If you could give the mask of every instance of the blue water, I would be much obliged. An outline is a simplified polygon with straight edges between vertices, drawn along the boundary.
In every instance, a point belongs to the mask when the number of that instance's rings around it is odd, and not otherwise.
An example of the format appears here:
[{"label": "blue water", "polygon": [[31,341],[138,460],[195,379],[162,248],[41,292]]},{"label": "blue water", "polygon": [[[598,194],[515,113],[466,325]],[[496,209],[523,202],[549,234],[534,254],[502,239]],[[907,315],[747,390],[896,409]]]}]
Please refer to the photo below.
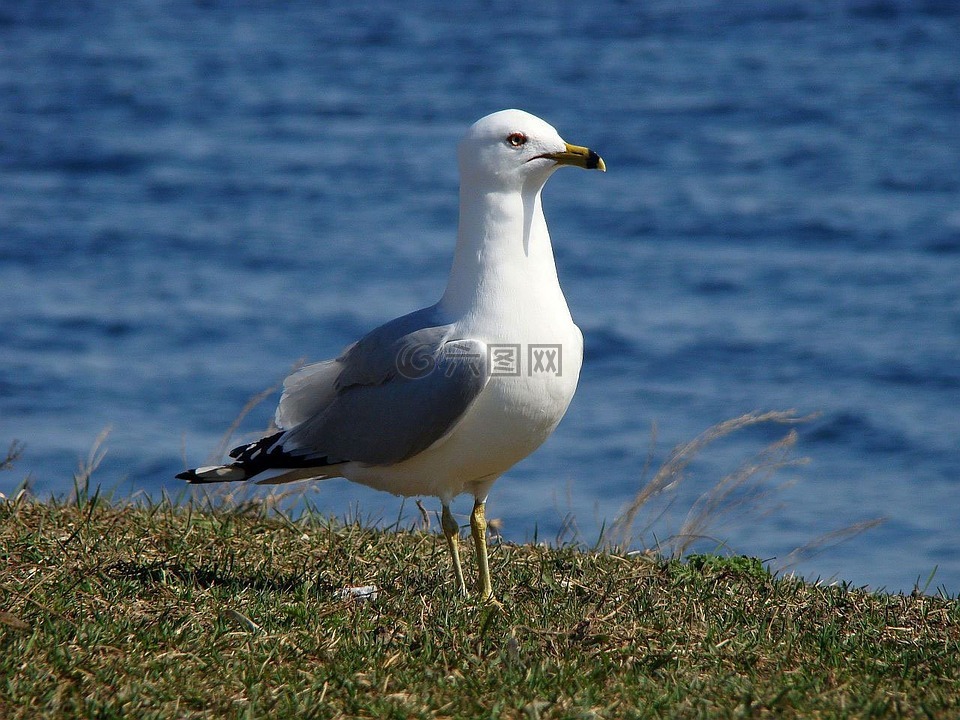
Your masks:
[{"label": "blue water", "polygon": [[[781,562],[798,546],[859,521],[885,516],[887,523],[794,566],[803,575],[908,591],[936,570],[931,588],[960,589],[960,4],[942,2],[670,2],[565,4],[552,11],[512,2],[484,2],[450,11],[447,3],[354,3],[337,11],[313,2],[233,4],[131,1],[120,3],[4,3],[0,8],[0,442],[22,439],[27,450],[15,469],[0,476],[0,491],[9,492],[28,476],[37,495],[68,494],[73,472],[103,427],[113,428],[95,480],[121,495],[179,493],[176,471],[205,460],[248,398],[282,378],[295,361],[328,358],[369,328],[438,299],[451,261],[457,213],[455,144],[470,122],[498,108],[522,107],[549,120],[568,140],[598,149],[610,169],[606,175],[564,169],[550,181],[544,196],[563,286],[587,343],[579,393],[553,439],[494,486],[488,513],[502,519],[508,540],[554,539],[572,512],[581,539],[591,543],[637,491],[645,466],[715,423],[751,410],[792,408],[821,416],[799,427],[798,453],[811,463],[783,470],[773,481],[792,481],[752,515],[734,513],[702,543]],[[701,452],[646,541],[669,538],[697,496],[787,428],[746,431]],[[309,499],[325,512],[394,520],[399,500],[334,480],[313,489]],[[244,420],[238,441],[266,426],[275,396]]]}]

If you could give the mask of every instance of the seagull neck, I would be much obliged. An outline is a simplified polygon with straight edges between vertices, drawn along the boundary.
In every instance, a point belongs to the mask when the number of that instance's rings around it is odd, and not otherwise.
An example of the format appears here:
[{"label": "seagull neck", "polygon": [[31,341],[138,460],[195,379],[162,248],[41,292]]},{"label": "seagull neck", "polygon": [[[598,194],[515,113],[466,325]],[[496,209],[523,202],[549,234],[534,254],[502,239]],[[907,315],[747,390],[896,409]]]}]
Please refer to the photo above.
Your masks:
[{"label": "seagull neck", "polygon": [[[495,313],[496,309],[516,306],[518,301],[564,302],[560,288],[550,239],[541,205],[542,182],[533,187],[524,188],[522,192],[484,191],[468,186],[461,186],[458,240],[451,272],[440,306],[454,317],[470,313]],[[505,297],[510,298],[510,303],[500,302]]]}]

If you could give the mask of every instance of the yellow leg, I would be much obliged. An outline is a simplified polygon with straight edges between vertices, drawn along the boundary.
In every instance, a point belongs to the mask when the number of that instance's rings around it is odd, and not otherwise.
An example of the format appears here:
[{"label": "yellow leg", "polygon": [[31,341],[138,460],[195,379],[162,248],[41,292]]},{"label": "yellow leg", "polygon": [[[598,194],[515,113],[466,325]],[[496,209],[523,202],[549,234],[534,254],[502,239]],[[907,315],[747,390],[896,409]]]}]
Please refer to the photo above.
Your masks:
[{"label": "yellow leg", "polygon": [[493,596],[487,550],[486,536],[487,524],[485,517],[485,504],[484,500],[476,499],[471,516],[471,531],[475,546],[479,571],[478,590],[482,600],[492,600]]},{"label": "yellow leg", "polygon": [[459,526],[455,519],[454,519],[447,503],[442,503],[441,525],[453,563],[455,573],[461,593],[466,596],[468,592],[466,585],[461,564],[459,549]]}]

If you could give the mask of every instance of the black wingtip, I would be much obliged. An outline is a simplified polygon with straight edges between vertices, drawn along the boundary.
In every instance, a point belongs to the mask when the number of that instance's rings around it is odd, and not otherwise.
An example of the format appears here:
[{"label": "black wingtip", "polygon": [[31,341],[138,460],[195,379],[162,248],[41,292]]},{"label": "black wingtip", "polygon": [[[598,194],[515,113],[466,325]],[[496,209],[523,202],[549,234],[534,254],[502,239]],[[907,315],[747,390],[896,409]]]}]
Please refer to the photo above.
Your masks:
[{"label": "black wingtip", "polygon": [[243,456],[246,460],[257,456],[258,452],[265,452],[274,445],[284,435],[284,431],[279,431],[270,435],[264,437],[252,443],[245,444],[234,448],[228,453],[231,458],[240,460]]},{"label": "black wingtip", "polygon": [[247,479],[247,477],[224,477],[221,475],[214,475],[210,476],[197,474],[196,470],[190,470],[180,473],[175,476],[178,479],[184,480],[191,484],[208,484],[234,481]]}]

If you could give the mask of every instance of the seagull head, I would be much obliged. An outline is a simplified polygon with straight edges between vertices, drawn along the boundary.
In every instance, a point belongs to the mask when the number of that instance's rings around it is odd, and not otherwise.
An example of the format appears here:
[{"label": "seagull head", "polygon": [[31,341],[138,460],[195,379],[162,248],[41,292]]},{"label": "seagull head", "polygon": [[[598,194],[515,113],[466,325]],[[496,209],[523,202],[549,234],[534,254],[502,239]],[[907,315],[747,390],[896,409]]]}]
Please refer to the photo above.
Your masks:
[{"label": "seagull head", "polygon": [[511,109],[493,113],[478,120],[466,133],[459,146],[459,164],[462,181],[494,190],[521,190],[532,182],[539,188],[560,165],[572,165],[588,169],[606,170],[604,162],[593,150],[565,142],[554,128],[540,118],[520,110]]}]

